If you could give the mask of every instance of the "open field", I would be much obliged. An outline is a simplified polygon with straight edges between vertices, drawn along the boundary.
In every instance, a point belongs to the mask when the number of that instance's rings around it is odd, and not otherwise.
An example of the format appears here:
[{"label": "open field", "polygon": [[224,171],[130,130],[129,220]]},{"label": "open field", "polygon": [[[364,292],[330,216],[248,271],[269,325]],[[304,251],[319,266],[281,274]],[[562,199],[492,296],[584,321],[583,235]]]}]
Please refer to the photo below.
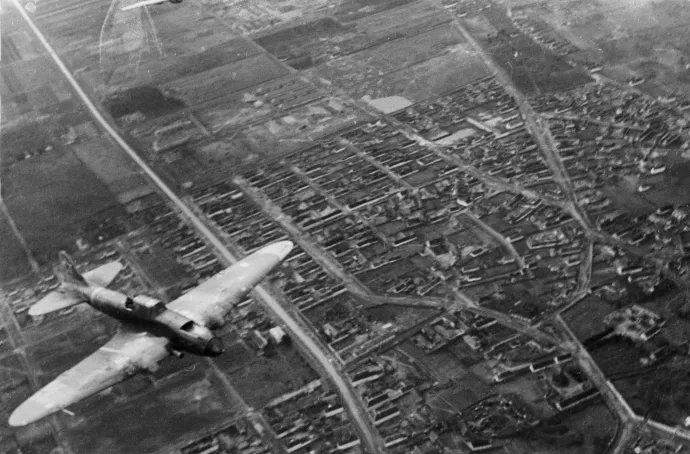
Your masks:
[{"label": "open field", "polygon": [[80,233],[81,228],[97,214],[109,211],[114,215],[121,213],[121,208],[105,184],[86,168],[73,152],[56,147],[51,151],[17,164],[3,176],[3,190],[5,202],[28,246],[35,258],[41,263],[46,263],[59,249],[72,249]]},{"label": "open field", "polygon": [[274,106],[267,104],[262,104],[256,107],[251,103],[244,100],[245,92],[237,92],[224,97],[220,100],[211,101],[205,105],[197,108],[196,112],[202,122],[212,131],[218,131],[226,128],[230,129],[247,123],[252,122],[269,115],[273,112]]},{"label": "open field", "polygon": [[84,70],[82,79],[97,93],[109,92],[112,84],[122,84],[128,86],[150,83],[158,83],[193,72],[200,72],[211,67],[238,60],[260,51],[244,39],[239,38],[219,21],[201,8],[182,4],[174,8],[155,8],[126,11],[120,11],[121,2],[114,2],[112,9],[109,2],[81,6],[84,19],[76,26],[71,12],[45,13],[39,22],[61,55],[71,67]]},{"label": "open field", "polygon": [[[491,53],[496,62],[505,70],[512,79],[517,88],[528,94],[534,93],[565,90],[588,82],[592,79],[582,70],[572,67],[562,58],[558,56],[549,49],[539,44],[516,29],[503,7],[494,5],[484,10],[483,16],[490,27],[483,21],[476,21],[469,24],[478,31],[478,36]],[[491,28],[501,31],[498,37],[488,35]]]},{"label": "open field", "polygon": [[380,306],[369,309],[366,309],[367,316],[371,317],[371,320],[382,324],[390,323],[394,324],[402,329],[407,329],[421,323],[438,315],[438,310],[426,309],[408,307],[384,306]]},{"label": "open field", "polygon": [[[282,346],[277,353],[270,357],[259,357],[248,366],[226,373],[232,384],[243,397],[249,406],[259,408],[265,405],[271,400],[285,393],[298,388],[316,378],[316,374],[304,360],[297,362],[294,354],[287,351],[281,353]],[[256,355],[252,351],[245,354]]]},{"label": "open field", "polygon": [[[347,24],[355,26],[358,31],[371,39],[373,43],[387,36],[396,37],[412,36],[422,30],[429,29],[436,25],[449,20],[449,16],[445,12],[430,8],[425,2],[411,1],[397,6],[382,13],[375,13],[360,18],[354,22]],[[335,16],[342,21],[342,17],[337,11]],[[341,8],[347,3],[343,1]]]},{"label": "open field", "polygon": [[327,64],[316,69],[318,75],[330,80],[336,85],[343,87],[357,99],[367,95],[373,99],[396,95],[404,97],[415,103],[452,90],[489,74],[488,69],[468,44],[459,44],[448,49],[442,54],[382,76],[377,69],[359,63],[349,57],[347,63],[343,62],[333,65]]},{"label": "open field", "polygon": [[408,4],[412,0],[376,0],[372,1],[362,0],[347,0],[340,3],[335,12],[336,17],[344,21],[352,21],[360,18],[390,10],[399,6]]},{"label": "open field", "polygon": [[[422,370],[427,372],[430,376],[442,383],[446,383],[450,381],[459,386],[454,386],[453,389],[472,389],[474,393],[483,397],[482,393],[486,393],[490,389],[489,385],[479,378],[472,370],[472,366],[477,360],[466,356],[457,356],[457,351],[452,348],[443,348],[431,354],[427,353],[410,341],[407,341],[396,348],[403,352],[408,357]],[[456,345],[461,345],[460,340]],[[464,386],[460,384],[464,382]]]},{"label": "open field", "polygon": [[148,249],[146,254],[137,255],[136,260],[143,269],[146,270],[148,276],[158,288],[165,289],[179,285],[180,282],[184,282],[187,277],[186,271],[182,265],[175,260],[175,255],[172,251],[155,246]]},{"label": "open field", "polygon": [[228,333],[223,337],[223,341],[226,348],[225,353],[213,361],[226,374],[230,374],[234,372],[249,368],[258,360],[258,356],[247,345],[244,341],[238,339],[235,334]]},{"label": "open field", "polygon": [[647,198],[647,194],[641,194],[636,191],[637,186],[627,181],[621,181],[618,185],[605,187],[603,191],[606,196],[611,200],[616,208],[626,211],[636,216],[638,215],[649,214],[656,209],[653,203]]},{"label": "open field", "polygon": [[326,0],[287,0],[277,3],[271,0],[238,0],[230,2],[217,2],[213,0],[202,0],[196,4],[202,4],[202,9],[209,11],[233,32],[251,36],[255,39],[260,36],[273,33],[278,29],[288,28],[297,23],[306,23],[332,14],[331,4]]},{"label": "open field", "polygon": [[233,133],[228,137],[215,140],[209,140],[199,144],[194,151],[194,158],[199,161],[199,165],[203,165],[203,168],[194,170],[189,174],[189,178],[201,178],[200,183],[206,174],[207,180],[216,176],[227,176],[238,168],[238,166],[251,165],[258,157],[265,157],[262,153],[254,153],[242,134],[238,133]]},{"label": "open field", "polygon": [[12,355],[12,346],[10,342],[9,336],[7,332],[7,326],[0,326],[0,357],[7,355]]},{"label": "open field", "polygon": [[639,198],[643,199],[645,206],[655,209],[662,206],[672,204],[678,206],[683,206],[690,203],[690,161],[672,163],[668,166],[667,171],[662,174],[659,182],[655,183],[651,189],[643,193],[631,193],[629,185],[621,184],[617,189],[615,196],[612,200],[617,203],[622,205],[627,197],[633,201]]},{"label": "open field", "polygon": [[204,48],[209,49],[239,37],[239,35],[226,26],[208,11],[191,2],[186,4],[184,2],[173,7],[169,5],[163,5],[159,8],[149,8],[163,52],[164,56],[168,58],[183,55],[194,55]]},{"label": "open field", "polygon": [[482,13],[478,15],[470,18],[466,18],[464,22],[468,27],[472,34],[478,38],[485,39],[489,36],[497,33],[496,29]]},{"label": "open field", "polygon": [[211,70],[218,67],[237,62],[261,53],[259,49],[243,38],[236,38],[193,54],[158,60],[160,63],[157,67],[152,64],[146,68],[152,79],[158,86],[174,80]]},{"label": "open field", "polygon": [[280,60],[297,69],[303,69],[313,65],[313,60],[323,53],[323,42],[327,41],[346,31],[345,27],[332,18],[323,18],[309,23],[297,25],[256,39],[257,43]]},{"label": "open field", "polygon": [[169,95],[157,87],[144,85],[130,88],[112,95],[107,98],[103,103],[104,107],[114,119],[118,120],[122,117],[140,112],[147,118],[153,118],[166,115],[181,109],[187,105],[178,98]]},{"label": "open field", "polygon": [[0,283],[4,283],[21,277],[28,274],[32,271],[25,252],[20,242],[11,227],[9,220],[1,210],[0,212],[0,255],[3,259],[0,265]]},{"label": "open field", "polygon": [[[69,125],[76,125],[87,120],[80,112],[68,111],[71,115],[65,113],[55,116],[42,115],[37,112],[34,121],[28,121],[10,125],[4,125],[0,133],[2,137],[2,148],[0,152],[1,160],[0,164],[3,174],[12,172],[11,165],[35,155],[42,153],[50,146],[59,141],[63,128]],[[2,119],[7,120],[8,116]]]},{"label": "open field", "polygon": [[71,63],[78,64],[79,54],[89,48],[97,49],[101,28],[110,6],[110,2],[99,2],[90,4],[85,9],[80,5],[82,12],[78,21],[74,20],[73,11],[65,13],[56,11],[66,7],[66,2],[42,2],[37,8],[38,24],[43,32],[60,52]]},{"label": "open field", "polygon": [[451,24],[444,24],[410,37],[388,41],[380,45],[360,51],[350,56],[352,61],[385,73],[394,71],[434,57],[448,48],[454,48],[465,41],[456,27]]},{"label": "open field", "polygon": [[642,367],[640,360],[648,356],[648,352],[643,348],[634,344],[628,340],[620,338],[614,338],[605,342],[590,350],[591,355],[602,371],[608,377],[613,377],[617,375],[636,370]]},{"label": "open field", "polygon": [[[244,91],[221,96],[202,106],[197,107],[196,114],[210,131],[217,133],[227,129],[229,133],[235,128],[256,123],[270,115],[277,116],[282,112],[313,102],[326,96],[324,90],[294,74],[274,79]],[[337,105],[339,100],[331,97],[328,104]]]},{"label": "open field", "polygon": [[109,140],[99,138],[91,141],[75,144],[72,148],[74,152],[79,158],[97,177],[101,181],[107,185],[111,193],[117,198],[120,203],[126,203],[136,198],[149,194],[153,191],[147,180],[143,178],[129,158],[120,150],[115,148]]},{"label": "open field", "polygon": [[336,98],[319,100],[292,110],[286,114],[275,117],[265,122],[249,126],[243,130],[244,137],[254,153],[263,158],[273,158],[298,148],[306,147],[314,140],[331,134],[366,118],[366,116],[349,103]]},{"label": "open field", "polygon": [[591,81],[590,77],[581,70],[573,68],[562,59],[536,43],[524,35],[520,35],[518,38],[490,48],[493,56],[509,75],[518,88],[526,93],[534,93],[566,90]]},{"label": "open field", "polygon": [[612,305],[596,297],[592,296],[583,300],[563,314],[563,318],[570,328],[576,335],[581,342],[594,335],[598,334],[604,331],[606,327],[603,322],[603,318],[615,309]]},{"label": "open field", "polygon": [[658,366],[651,371],[642,375],[614,381],[616,387],[637,414],[646,417],[674,426],[682,424],[683,420],[690,414],[690,369],[686,361],[676,356],[671,362]]},{"label": "open field", "polygon": [[[363,17],[353,22],[341,22],[336,11],[336,17],[321,17],[313,21],[296,25],[256,38],[256,42],[282,61],[296,69],[301,70],[320,64],[332,58],[344,56],[359,52],[375,55],[376,59],[393,59],[396,65],[402,66],[410,58],[420,59],[404,52],[410,48],[411,41],[418,43],[417,36],[425,35],[444,22],[450,21],[450,17],[437,10],[429,8],[421,2],[413,2],[387,11],[383,14],[375,14]],[[428,59],[435,51],[414,45],[418,53]],[[454,30],[453,44],[463,41],[458,33]],[[444,46],[444,39],[434,38],[439,46]],[[395,50],[401,46],[403,50]]]},{"label": "open field", "polygon": [[[240,415],[238,406],[227,401],[219,390],[221,385],[200,362],[193,371],[187,371],[159,384],[155,388],[147,387],[130,399],[116,397],[110,402],[106,401],[99,405],[92,405],[90,409],[75,418],[61,417],[69,423],[68,432],[73,445],[78,453],[150,453],[158,450],[163,446],[171,446],[187,438],[188,434],[207,430],[211,427],[219,426]],[[132,418],[131,414],[136,414],[137,418]],[[113,427],[117,427],[117,431],[113,431]]]},{"label": "open field", "polygon": [[266,56],[262,55],[257,55],[238,62],[227,64],[210,70],[185,77],[165,84],[165,88],[174,90],[176,95],[190,105],[198,105],[212,100],[220,96],[230,94],[278,77],[286,74],[287,70]]},{"label": "open field", "polygon": [[31,91],[36,89],[55,80],[55,73],[52,71],[53,67],[52,61],[42,56],[28,60],[19,61],[7,66],[0,68],[0,72],[5,84],[2,88],[3,94],[14,94]]},{"label": "open field", "polygon": [[605,452],[608,444],[616,434],[616,418],[602,402],[588,404],[585,408],[576,410],[544,426],[543,430],[539,430],[511,439],[509,444],[511,452],[529,454],[533,453],[538,454],[599,454]]}]

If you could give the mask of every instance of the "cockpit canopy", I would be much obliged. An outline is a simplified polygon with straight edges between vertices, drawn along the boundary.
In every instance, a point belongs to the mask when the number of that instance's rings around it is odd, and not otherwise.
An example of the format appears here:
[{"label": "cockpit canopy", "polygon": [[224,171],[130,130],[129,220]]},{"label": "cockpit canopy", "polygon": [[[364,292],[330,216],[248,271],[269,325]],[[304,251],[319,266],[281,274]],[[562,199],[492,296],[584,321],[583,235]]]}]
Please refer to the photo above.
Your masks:
[{"label": "cockpit canopy", "polygon": [[130,311],[135,315],[139,317],[152,320],[159,314],[167,308],[164,303],[148,296],[143,295],[139,295],[132,298],[127,298],[125,302],[125,308]]}]

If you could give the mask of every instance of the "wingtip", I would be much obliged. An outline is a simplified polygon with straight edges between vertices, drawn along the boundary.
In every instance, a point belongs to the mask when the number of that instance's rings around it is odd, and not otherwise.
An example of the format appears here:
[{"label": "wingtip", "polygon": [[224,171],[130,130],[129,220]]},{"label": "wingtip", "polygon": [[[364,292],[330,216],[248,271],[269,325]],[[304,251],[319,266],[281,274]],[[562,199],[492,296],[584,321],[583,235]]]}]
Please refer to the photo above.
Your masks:
[{"label": "wingtip", "polygon": [[124,269],[124,265],[119,261],[115,261],[109,262],[103,265],[102,265],[104,269],[108,269],[109,270],[116,275]]},{"label": "wingtip", "polygon": [[31,398],[29,398],[15,409],[10,416],[8,420],[8,424],[13,427],[21,427],[35,422],[49,415],[58,410],[57,408],[53,409],[36,401]]},{"label": "wingtip", "polygon": [[41,308],[37,306],[39,305],[34,304],[29,308],[28,312],[27,312],[29,316],[33,317],[37,317],[45,314],[39,309]]},{"label": "wingtip", "polygon": [[269,245],[262,248],[262,252],[278,256],[281,261],[290,253],[294,246],[293,242],[286,240],[284,241],[280,241]]},{"label": "wingtip", "polygon": [[121,8],[121,11],[125,11],[140,8],[142,7],[154,5],[166,3],[167,0],[143,0]]},{"label": "wingtip", "polygon": [[15,415],[15,413],[12,413],[9,418],[8,423],[9,427],[21,427],[25,426],[29,424],[30,423],[26,421]]}]

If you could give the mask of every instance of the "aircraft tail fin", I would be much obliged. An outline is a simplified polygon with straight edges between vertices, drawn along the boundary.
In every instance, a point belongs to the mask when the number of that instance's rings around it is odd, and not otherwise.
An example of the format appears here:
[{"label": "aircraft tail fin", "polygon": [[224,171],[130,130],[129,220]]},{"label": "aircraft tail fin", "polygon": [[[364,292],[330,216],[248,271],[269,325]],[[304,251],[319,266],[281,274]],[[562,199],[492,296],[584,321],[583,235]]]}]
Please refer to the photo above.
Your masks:
[{"label": "aircraft tail fin", "polygon": [[84,286],[88,285],[81,273],[79,273],[74,263],[65,251],[60,251],[59,256],[59,264],[56,269],[57,275],[60,281],[65,284],[70,284],[80,286]]},{"label": "aircraft tail fin", "polygon": [[111,283],[122,269],[123,265],[119,262],[111,262],[84,273],[79,273],[73,260],[62,250],[59,254],[59,263],[55,269],[56,274],[62,284],[55,290],[50,292],[32,306],[27,313],[31,316],[36,317],[62,310],[87,301],[86,291],[91,287],[106,287]]}]

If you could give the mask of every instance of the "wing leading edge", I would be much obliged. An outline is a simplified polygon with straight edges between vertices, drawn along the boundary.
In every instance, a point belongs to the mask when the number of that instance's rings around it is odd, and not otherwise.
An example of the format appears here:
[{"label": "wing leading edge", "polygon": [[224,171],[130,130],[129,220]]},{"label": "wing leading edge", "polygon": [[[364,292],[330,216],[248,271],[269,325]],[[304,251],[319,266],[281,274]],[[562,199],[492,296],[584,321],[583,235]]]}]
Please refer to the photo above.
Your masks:
[{"label": "wing leading edge", "polygon": [[223,324],[223,318],[231,308],[247,294],[268,274],[287,257],[293,247],[293,243],[289,241],[281,241],[264,247],[253,253],[219,273],[169,304],[168,307],[209,328],[214,328]]},{"label": "wing leading edge", "polygon": [[139,372],[146,370],[153,371],[158,367],[158,363],[169,355],[167,338],[154,336],[144,331],[140,331],[135,328],[123,325],[113,338],[95,352],[70,369],[63,373],[24,402],[9,417],[9,426],[23,426],[29,424],[116,384]]}]

